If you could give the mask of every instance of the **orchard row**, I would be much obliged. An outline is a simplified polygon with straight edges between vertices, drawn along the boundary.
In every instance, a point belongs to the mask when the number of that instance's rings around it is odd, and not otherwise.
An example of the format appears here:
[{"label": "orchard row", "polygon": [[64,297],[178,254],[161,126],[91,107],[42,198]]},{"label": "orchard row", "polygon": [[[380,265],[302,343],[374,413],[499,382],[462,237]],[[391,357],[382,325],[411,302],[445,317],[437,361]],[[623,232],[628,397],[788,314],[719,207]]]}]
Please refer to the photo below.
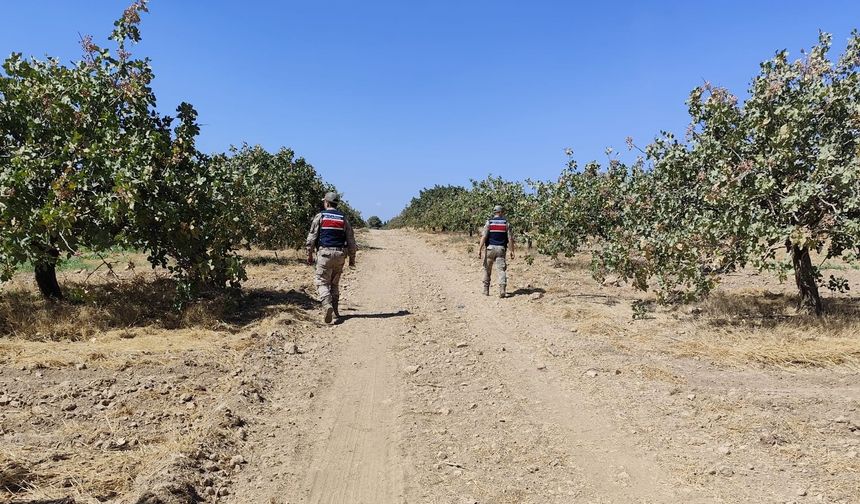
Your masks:
[{"label": "orchard row", "polygon": [[823,278],[813,257],[818,261],[837,258],[856,265],[860,251],[860,35],[854,31],[842,56],[830,59],[831,36],[821,33],[819,43],[795,62],[783,50],[761,65],[744,101],[722,88],[707,83],[693,90],[688,101],[690,124],[683,139],[664,132],[642,150],[628,140],[628,147],[641,155],[632,163],[623,163],[610,148],[607,163],[592,162],[581,168],[572,158],[556,181],[509,182],[495,177],[473,183],[471,188],[438,186],[421,192],[389,226],[411,226],[473,232],[482,225],[494,203],[505,204],[513,226],[543,253],[570,255],[584,249],[591,252],[595,277],[616,276],[644,290],[653,288],[664,302],[700,297],[714,288],[722,274],[747,266],[774,272],[782,278],[793,274],[798,288],[800,308],[819,314],[822,310],[819,285],[844,292],[848,287],[844,278]]},{"label": "orchard row", "polygon": [[[0,78],[0,280],[8,280],[23,263],[33,264],[40,291],[48,298],[63,297],[56,275],[56,263],[84,251],[98,252],[117,247],[144,251],[152,265],[172,270],[185,300],[205,287],[237,287],[246,278],[238,250],[252,246],[279,248],[299,245],[324,193],[334,188],[323,181],[311,165],[287,148],[272,154],[259,147],[242,146],[224,154],[206,155],[195,147],[199,129],[195,108],[185,102],[177,107],[175,118],[159,114],[151,84],[154,76],[148,59],[134,59],[127,48],[141,39],[139,24],[147,3],[139,1],[123,12],[110,38],[116,46],[113,52],[97,45],[88,37],[82,40],[83,58],[71,65],[62,65],[57,59],[37,60],[14,54],[5,61]],[[346,207],[353,221],[361,225],[360,215]]]}]

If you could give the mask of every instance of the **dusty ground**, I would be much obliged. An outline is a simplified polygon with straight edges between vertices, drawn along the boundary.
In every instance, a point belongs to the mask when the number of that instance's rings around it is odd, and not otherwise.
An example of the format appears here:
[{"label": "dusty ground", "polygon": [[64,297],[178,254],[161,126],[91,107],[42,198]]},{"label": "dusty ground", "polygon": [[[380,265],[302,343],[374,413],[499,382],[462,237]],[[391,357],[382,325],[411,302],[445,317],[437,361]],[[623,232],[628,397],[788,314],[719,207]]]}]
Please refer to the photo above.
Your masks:
[{"label": "dusty ground", "polygon": [[[376,503],[860,502],[860,342],[859,299],[843,295],[828,302],[832,314],[822,320],[791,316],[789,286],[747,272],[730,276],[717,294],[701,305],[674,309],[651,307],[644,319],[632,319],[631,301],[649,299],[624,287],[596,285],[580,258],[557,263],[547,258],[511,263],[508,299],[480,296],[480,272],[473,246],[460,238],[381,230],[367,235],[357,270],[347,273],[344,298],[346,321],[332,328],[316,324],[308,269],[291,260],[262,261],[252,268],[247,299],[223,317],[188,316],[175,320],[99,330],[92,341],[32,343],[19,337],[0,341],[0,476],[15,482],[0,499],[23,501],[70,496],[78,501],[179,502]],[[860,284],[857,270],[834,265],[838,272]]]},{"label": "dusty ground", "polygon": [[118,280],[96,261],[81,263],[82,269],[64,271],[58,276],[72,302],[57,306],[45,305],[34,293],[30,274],[18,275],[0,294],[0,325],[6,334],[0,340],[0,502],[33,502],[70,496],[77,502],[159,502],[145,499],[170,494],[191,499],[227,491],[243,462],[239,453],[246,435],[244,416],[257,405],[270,399],[265,394],[273,379],[280,379],[280,367],[271,366],[285,354],[285,342],[315,329],[317,323],[309,321],[309,310],[316,310],[308,268],[290,251],[287,256],[257,253],[251,256],[250,279],[240,300],[209,299],[176,314],[171,308],[171,284],[145,267],[143,258],[135,256],[138,271],[121,267],[129,258],[115,265]]}]

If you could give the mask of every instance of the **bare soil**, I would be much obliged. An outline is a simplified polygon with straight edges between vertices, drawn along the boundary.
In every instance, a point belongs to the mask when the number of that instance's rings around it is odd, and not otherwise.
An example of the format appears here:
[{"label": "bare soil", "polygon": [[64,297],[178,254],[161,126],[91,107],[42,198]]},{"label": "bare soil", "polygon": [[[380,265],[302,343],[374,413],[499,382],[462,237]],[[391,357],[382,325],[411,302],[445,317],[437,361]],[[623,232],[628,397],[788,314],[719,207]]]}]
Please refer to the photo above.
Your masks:
[{"label": "bare soil", "polygon": [[[0,339],[0,501],[21,502],[69,497],[76,502],[456,503],[860,502],[860,300],[848,294],[827,296],[828,315],[821,319],[793,314],[791,285],[745,271],[730,275],[713,297],[694,306],[659,307],[648,296],[624,286],[598,284],[588,276],[586,259],[511,261],[508,299],[481,296],[481,272],[473,244],[462,237],[376,230],[365,235],[358,268],[345,276],[342,324],[324,327],[312,300],[311,270],[291,256],[257,256],[245,296],[238,306],[164,322],[142,309],[141,323],[98,314],[95,334],[58,341],[37,341],[17,322],[17,335]],[[840,264],[832,267],[858,286],[859,271]],[[648,308],[634,319],[633,301]]]}]

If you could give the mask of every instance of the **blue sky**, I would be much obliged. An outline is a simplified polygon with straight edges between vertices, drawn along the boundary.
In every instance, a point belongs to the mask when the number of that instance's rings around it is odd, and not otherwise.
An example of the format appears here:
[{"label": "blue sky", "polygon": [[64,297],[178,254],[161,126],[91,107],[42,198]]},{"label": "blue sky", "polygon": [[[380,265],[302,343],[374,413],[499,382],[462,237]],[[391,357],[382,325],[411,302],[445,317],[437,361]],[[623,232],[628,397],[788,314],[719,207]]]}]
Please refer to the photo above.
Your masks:
[{"label": "blue sky", "polygon": [[[218,1],[153,0],[142,25],[143,41],[133,52],[152,57],[160,109],[168,113],[182,100],[198,108],[203,129],[199,146],[206,151],[222,151],[244,141],[274,149],[286,144],[308,160],[367,216],[393,217],[420,188],[437,184],[463,184],[491,173],[513,179],[556,177],[565,164],[564,147],[572,147],[578,160],[603,159],[607,145],[623,151],[628,134],[643,145],[661,129],[683,133],[687,120],[684,102],[690,90],[705,79],[742,93],[761,62],[783,47],[795,54],[816,42],[819,29],[834,33],[834,49],[841,51],[852,29],[860,26],[860,1],[631,1],[627,2],[497,1]],[[0,54],[54,55],[68,61],[78,57],[77,33],[91,34],[102,43],[127,2],[108,0],[3,2]]]}]

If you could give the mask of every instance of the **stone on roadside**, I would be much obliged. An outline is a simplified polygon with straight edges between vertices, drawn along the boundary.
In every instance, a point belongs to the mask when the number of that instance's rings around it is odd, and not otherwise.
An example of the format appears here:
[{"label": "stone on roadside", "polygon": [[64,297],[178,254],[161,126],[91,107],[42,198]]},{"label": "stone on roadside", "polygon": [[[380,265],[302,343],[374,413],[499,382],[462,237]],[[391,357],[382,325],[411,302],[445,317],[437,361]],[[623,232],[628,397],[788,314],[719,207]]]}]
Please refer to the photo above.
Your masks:
[{"label": "stone on roadside", "polygon": [[464,341],[460,341],[462,342],[458,342],[456,345],[457,348],[463,348],[468,346],[468,343]]},{"label": "stone on roadside", "polygon": [[407,366],[404,371],[408,374],[415,374],[419,371],[420,367],[419,365],[410,365],[412,366]]},{"label": "stone on roadside", "polygon": [[592,369],[588,369],[585,373],[588,377],[594,378],[598,376],[600,374],[599,373],[596,369],[590,368]]},{"label": "stone on roadside", "polygon": [[301,353],[299,348],[295,342],[288,342],[285,346],[285,352],[290,355],[294,355],[299,354]]},{"label": "stone on roadside", "polygon": [[734,475],[734,471],[729,467],[727,466],[723,466],[719,468],[719,474],[724,477],[730,477]]}]

